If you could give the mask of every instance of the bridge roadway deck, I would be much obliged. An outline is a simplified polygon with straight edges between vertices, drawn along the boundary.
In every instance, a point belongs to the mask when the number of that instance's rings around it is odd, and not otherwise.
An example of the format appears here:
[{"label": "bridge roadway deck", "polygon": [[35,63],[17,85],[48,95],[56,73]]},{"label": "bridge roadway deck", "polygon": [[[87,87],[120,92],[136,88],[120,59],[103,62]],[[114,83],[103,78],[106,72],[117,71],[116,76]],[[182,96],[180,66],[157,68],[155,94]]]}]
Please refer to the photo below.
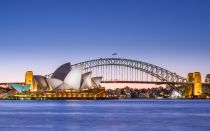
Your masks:
[{"label": "bridge roadway deck", "polygon": [[164,84],[173,85],[184,85],[182,84],[186,85],[189,85],[194,83],[184,82],[162,82],[148,81],[103,81],[100,83],[124,83],[139,84],[153,84],[160,85]]}]

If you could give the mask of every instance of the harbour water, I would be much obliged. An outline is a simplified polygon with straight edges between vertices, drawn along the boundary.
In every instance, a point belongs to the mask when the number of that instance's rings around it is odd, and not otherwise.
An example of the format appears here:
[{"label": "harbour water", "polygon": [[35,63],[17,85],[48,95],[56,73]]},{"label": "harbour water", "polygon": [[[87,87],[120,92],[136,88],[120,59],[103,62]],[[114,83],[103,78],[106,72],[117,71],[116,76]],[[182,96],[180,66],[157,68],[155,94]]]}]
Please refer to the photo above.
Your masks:
[{"label": "harbour water", "polygon": [[159,131],[206,131],[210,130],[210,100],[111,100],[109,101],[0,101],[0,131],[148,131],[152,130]]}]

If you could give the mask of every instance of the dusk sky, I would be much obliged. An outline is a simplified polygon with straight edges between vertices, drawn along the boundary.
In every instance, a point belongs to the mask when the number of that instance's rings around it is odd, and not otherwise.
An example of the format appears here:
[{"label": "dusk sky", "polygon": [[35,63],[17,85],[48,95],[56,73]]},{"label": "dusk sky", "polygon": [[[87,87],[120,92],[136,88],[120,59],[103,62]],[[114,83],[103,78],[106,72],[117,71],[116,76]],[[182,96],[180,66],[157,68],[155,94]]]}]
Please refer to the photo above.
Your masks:
[{"label": "dusk sky", "polygon": [[92,59],[110,57],[113,53],[117,52],[119,57],[139,60],[154,64],[174,72],[182,76],[186,77],[188,72],[200,71],[204,77],[210,71],[210,0],[0,0],[0,57],[1,61],[0,72],[0,82],[5,82],[24,81],[24,76],[26,71],[31,70],[36,74],[44,75],[52,73],[56,68],[62,64],[70,61],[72,64]]}]

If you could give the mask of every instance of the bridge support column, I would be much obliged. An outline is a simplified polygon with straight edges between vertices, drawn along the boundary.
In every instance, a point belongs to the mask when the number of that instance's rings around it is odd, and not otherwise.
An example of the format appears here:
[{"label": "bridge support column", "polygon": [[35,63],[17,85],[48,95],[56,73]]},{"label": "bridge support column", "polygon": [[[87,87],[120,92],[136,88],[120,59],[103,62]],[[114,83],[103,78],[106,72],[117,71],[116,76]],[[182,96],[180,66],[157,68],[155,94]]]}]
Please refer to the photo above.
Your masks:
[{"label": "bridge support column", "polygon": [[202,85],[201,76],[200,72],[194,72],[193,74],[194,82],[193,95],[197,97],[201,96],[203,92],[202,89]]},{"label": "bridge support column", "polygon": [[[185,92],[184,96],[185,94],[185,97],[192,98],[193,96],[193,85],[188,85],[186,88]],[[192,84],[194,80],[193,75],[193,73],[188,73],[187,77],[187,81],[190,82],[192,82]]]},{"label": "bridge support column", "polygon": [[34,91],[33,78],[33,72],[31,71],[27,71],[25,75],[25,84],[29,84],[30,86],[29,90],[30,88],[30,91],[34,92],[32,91]]}]

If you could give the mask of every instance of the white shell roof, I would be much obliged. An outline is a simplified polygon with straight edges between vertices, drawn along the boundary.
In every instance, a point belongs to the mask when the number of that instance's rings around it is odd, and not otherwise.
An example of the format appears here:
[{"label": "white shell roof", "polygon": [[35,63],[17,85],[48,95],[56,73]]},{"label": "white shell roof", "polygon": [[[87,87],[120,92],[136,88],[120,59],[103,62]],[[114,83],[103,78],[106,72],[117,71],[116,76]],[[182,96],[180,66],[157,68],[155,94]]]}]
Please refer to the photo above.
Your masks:
[{"label": "white shell roof", "polygon": [[51,79],[47,79],[48,84],[50,85],[53,90],[57,88],[57,87],[63,83],[64,82],[58,79],[50,78]]},{"label": "white shell roof", "polygon": [[89,72],[84,74],[83,73],[82,78],[81,89],[86,89],[90,88],[92,84],[91,83],[92,72]]},{"label": "white shell roof", "polygon": [[102,78],[104,77],[93,77],[92,80],[92,86],[95,87],[99,87],[99,86],[102,81]]},{"label": "white shell roof", "polygon": [[66,83],[62,83],[62,84],[58,86],[55,90],[63,90],[74,89]]},{"label": "white shell roof", "polygon": [[64,80],[64,83],[68,84],[70,87],[74,87],[75,90],[79,90],[80,89],[81,81],[83,70],[83,65],[79,65],[73,68],[72,69],[69,74],[68,74]]}]

